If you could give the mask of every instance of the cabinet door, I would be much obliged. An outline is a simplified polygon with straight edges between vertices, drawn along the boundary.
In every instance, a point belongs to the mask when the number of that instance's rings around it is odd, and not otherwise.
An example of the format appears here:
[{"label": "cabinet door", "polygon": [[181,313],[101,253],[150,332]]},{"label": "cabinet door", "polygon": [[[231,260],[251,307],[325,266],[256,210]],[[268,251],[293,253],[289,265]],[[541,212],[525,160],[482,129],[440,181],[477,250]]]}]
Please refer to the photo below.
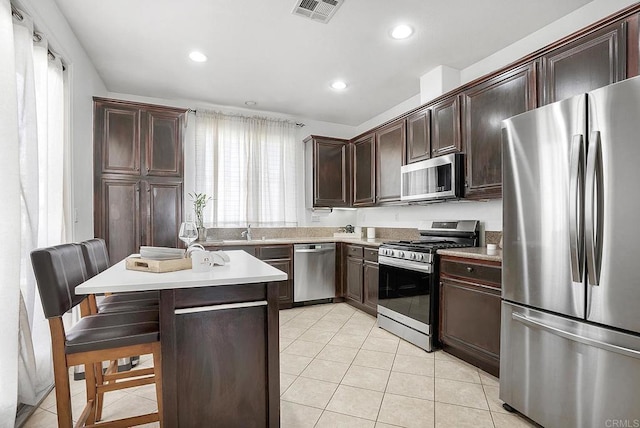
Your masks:
[{"label": "cabinet door", "polygon": [[347,272],[346,276],[347,282],[347,298],[355,301],[358,303],[362,303],[363,293],[363,263],[362,259],[351,257],[347,257]]},{"label": "cabinet door", "polygon": [[102,212],[96,218],[96,236],[104,237],[112,265],[135,253],[139,253],[142,235],[140,219],[141,185],[140,181],[136,179],[107,179],[103,178],[101,183],[100,198],[96,201],[102,208]]},{"label": "cabinet door", "polygon": [[364,304],[377,312],[379,276],[379,268],[377,263],[365,261],[363,270],[364,280],[363,279],[364,287]]},{"label": "cabinet door", "polygon": [[499,290],[458,281],[442,278],[441,285],[441,318],[442,322],[440,338],[447,350],[447,346],[462,353],[461,357],[494,375],[498,375],[500,347],[501,297]]},{"label": "cabinet door", "polygon": [[401,190],[400,180],[401,176],[401,168],[405,163],[405,155],[406,139],[405,122],[402,120],[385,127],[376,132],[376,148],[375,152],[376,158],[376,203],[395,202],[400,200]]},{"label": "cabinet door", "polygon": [[279,281],[277,282],[279,290],[279,309],[291,308],[293,304],[293,272],[291,259],[283,259],[281,260],[265,260],[266,263],[284,272],[288,275],[288,279],[284,281]]},{"label": "cabinet door", "polygon": [[534,108],[536,104],[536,97],[534,71],[534,62],[526,65],[502,74],[471,88],[463,93],[464,122],[463,131],[463,139],[466,150],[466,181],[465,198],[501,198],[502,177],[501,121],[510,117]]},{"label": "cabinet door", "polygon": [[375,165],[374,134],[369,134],[357,140],[353,143],[353,206],[370,206],[374,204],[375,200]]},{"label": "cabinet door", "polygon": [[314,138],[313,143],[313,173],[314,177],[313,186],[314,199],[313,204],[314,207],[345,207],[350,205],[350,177],[349,173],[350,167],[349,146],[347,141],[330,139]]},{"label": "cabinet door", "polygon": [[626,74],[626,52],[625,23],[616,23],[595,32],[557,49],[547,54],[542,57],[542,72],[543,104],[547,104],[583,93],[623,80]]},{"label": "cabinet door", "polygon": [[182,182],[144,182],[147,198],[146,211],[147,215],[146,240],[145,238],[146,245],[154,246],[175,247],[179,247],[181,242],[178,237],[179,229],[182,218]]},{"label": "cabinet door", "polygon": [[433,157],[450,153],[460,152],[462,148],[460,134],[460,106],[458,97],[457,95],[441,101],[432,106],[432,121],[433,133],[431,143],[431,156]]},{"label": "cabinet door", "polygon": [[94,165],[96,174],[106,173],[140,175],[140,136],[139,127],[141,114],[139,108],[120,104],[111,104],[97,101],[94,105]]},{"label": "cabinet door", "polygon": [[150,110],[145,113],[145,126],[143,127],[144,137],[146,144],[145,158],[146,168],[146,174],[156,176],[172,176],[177,177],[182,176],[182,163],[183,143],[182,139],[183,119],[183,113],[171,111],[154,110]]},{"label": "cabinet door", "polygon": [[413,114],[406,119],[407,133],[407,141],[406,145],[407,159],[407,163],[412,163],[430,158],[431,152],[431,112],[428,108],[417,112]]}]

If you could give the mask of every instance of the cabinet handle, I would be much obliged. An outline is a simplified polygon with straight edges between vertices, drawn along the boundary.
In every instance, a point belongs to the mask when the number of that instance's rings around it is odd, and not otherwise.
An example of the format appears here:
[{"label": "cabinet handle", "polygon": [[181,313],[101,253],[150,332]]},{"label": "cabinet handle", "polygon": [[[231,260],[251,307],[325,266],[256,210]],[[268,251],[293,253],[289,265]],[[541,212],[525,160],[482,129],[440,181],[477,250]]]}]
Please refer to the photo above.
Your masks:
[{"label": "cabinet handle", "polygon": [[472,272],[474,271],[474,268],[470,266],[467,266],[466,268],[467,272],[471,273]]}]

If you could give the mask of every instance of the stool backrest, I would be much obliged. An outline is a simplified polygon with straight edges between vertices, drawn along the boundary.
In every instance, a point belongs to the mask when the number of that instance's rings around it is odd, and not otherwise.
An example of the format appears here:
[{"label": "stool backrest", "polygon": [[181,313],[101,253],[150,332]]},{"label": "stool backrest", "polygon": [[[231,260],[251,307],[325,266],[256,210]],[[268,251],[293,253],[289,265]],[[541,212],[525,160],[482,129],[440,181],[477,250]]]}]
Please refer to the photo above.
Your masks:
[{"label": "stool backrest", "polygon": [[70,243],[35,250],[31,252],[31,261],[42,302],[44,314],[48,318],[59,317],[84,300],[88,296],[75,294],[75,288],[88,279],[87,272],[80,244]]},{"label": "stool backrest", "polygon": [[110,267],[110,264],[108,252],[106,244],[104,240],[99,238],[92,238],[94,239],[87,240],[81,243],[83,256],[84,256],[85,263],[89,277],[92,277],[105,270]]}]

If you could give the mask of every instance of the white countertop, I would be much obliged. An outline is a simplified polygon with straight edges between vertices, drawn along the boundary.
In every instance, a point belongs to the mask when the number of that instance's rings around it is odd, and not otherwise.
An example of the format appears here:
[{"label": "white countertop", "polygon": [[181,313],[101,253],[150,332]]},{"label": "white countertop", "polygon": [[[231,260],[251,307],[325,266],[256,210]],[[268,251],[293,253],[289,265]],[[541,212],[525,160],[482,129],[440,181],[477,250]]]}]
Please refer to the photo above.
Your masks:
[{"label": "white countertop", "polygon": [[191,269],[164,273],[154,273],[129,270],[125,269],[125,259],[75,288],[76,294],[83,294],[156,290],[216,286],[266,282],[287,280],[287,274],[273,267],[241,250],[225,251],[231,260],[224,266],[214,266],[209,272],[195,273]]}]

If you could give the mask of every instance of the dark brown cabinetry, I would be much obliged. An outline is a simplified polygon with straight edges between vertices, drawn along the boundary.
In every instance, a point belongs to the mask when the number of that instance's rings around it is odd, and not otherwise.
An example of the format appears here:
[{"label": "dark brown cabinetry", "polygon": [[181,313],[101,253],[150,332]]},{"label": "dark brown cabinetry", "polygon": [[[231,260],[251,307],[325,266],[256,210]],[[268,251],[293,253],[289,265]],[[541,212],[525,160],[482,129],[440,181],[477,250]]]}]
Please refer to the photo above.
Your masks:
[{"label": "dark brown cabinetry", "polygon": [[541,87],[543,91],[542,104],[547,104],[583,93],[623,80],[626,75],[626,23],[619,22],[598,30],[552,51],[542,56],[542,64]]},{"label": "dark brown cabinetry", "polygon": [[496,376],[499,374],[501,295],[501,266],[498,262],[442,256],[440,263],[440,323],[441,327],[439,336],[444,350]]},{"label": "dark brown cabinetry", "polygon": [[377,248],[364,247],[356,245],[347,245],[344,263],[346,267],[345,277],[346,285],[346,301],[352,305],[370,314],[375,316],[377,312],[378,286],[378,277]]},{"label": "dark brown cabinetry", "polygon": [[390,124],[382,128],[376,132],[375,145],[375,168],[376,174],[375,197],[376,203],[395,202],[400,201],[401,191],[400,184],[401,168],[405,163],[406,132],[404,119]]},{"label": "dark brown cabinetry", "polygon": [[316,136],[309,136],[304,140],[307,160],[307,164],[311,170],[311,174],[307,173],[307,195],[312,199],[307,201],[307,207],[346,207],[351,205],[351,163],[349,145],[347,140]]},{"label": "dark brown cabinetry", "polygon": [[277,282],[279,293],[279,309],[291,308],[293,305],[293,266],[292,245],[274,245],[272,246],[258,246],[256,252],[259,258],[270,265],[286,273],[289,276],[287,280]]},{"label": "dark brown cabinetry", "polygon": [[501,147],[501,121],[536,107],[535,64],[531,63],[499,75],[469,89],[463,93],[463,111],[464,125],[462,129],[464,144],[466,148],[466,181],[465,198],[482,198],[501,197],[502,170]]},{"label": "dark brown cabinetry", "polygon": [[138,251],[141,245],[176,247],[180,245],[177,235],[182,216],[183,190],[183,127],[185,110],[99,98],[94,98],[94,223],[95,235],[106,240],[112,264]]},{"label": "dark brown cabinetry", "polygon": [[279,407],[278,292],[276,283],[263,283],[166,290],[160,291],[160,324],[162,353],[163,403],[164,427],[201,427],[204,421],[215,421],[215,426],[234,427],[276,427],[280,426]]},{"label": "dark brown cabinetry", "polygon": [[375,202],[375,164],[376,160],[375,151],[375,138],[374,134],[368,134],[352,142],[353,158],[353,206],[357,207],[372,206]]},{"label": "dark brown cabinetry", "polygon": [[407,133],[406,150],[406,163],[412,163],[430,158],[431,152],[431,110],[425,108],[410,115],[406,120]]},{"label": "dark brown cabinetry", "polygon": [[444,99],[438,102],[431,107],[432,124],[431,157],[439,156],[444,154],[460,152],[462,148],[460,133],[460,103],[458,95]]}]

